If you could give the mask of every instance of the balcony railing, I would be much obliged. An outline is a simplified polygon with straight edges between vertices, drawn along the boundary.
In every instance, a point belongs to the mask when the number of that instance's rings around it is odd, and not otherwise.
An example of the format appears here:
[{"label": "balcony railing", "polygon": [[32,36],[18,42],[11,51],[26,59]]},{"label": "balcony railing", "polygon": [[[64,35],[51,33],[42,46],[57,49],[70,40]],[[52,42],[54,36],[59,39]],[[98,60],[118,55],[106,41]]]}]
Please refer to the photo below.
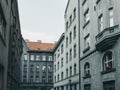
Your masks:
[{"label": "balcony railing", "polygon": [[119,26],[117,24],[116,26],[110,27],[105,29],[96,36],[96,49],[101,51],[111,47],[116,41],[118,38],[118,37],[120,34]]}]

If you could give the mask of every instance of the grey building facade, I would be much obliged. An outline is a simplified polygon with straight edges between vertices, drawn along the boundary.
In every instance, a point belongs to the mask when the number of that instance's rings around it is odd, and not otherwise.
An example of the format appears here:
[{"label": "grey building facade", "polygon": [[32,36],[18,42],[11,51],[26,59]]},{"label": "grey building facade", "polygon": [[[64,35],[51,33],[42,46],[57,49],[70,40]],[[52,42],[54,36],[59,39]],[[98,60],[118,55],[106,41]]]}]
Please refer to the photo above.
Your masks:
[{"label": "grey building facade", "polygon": [[25,47],[23,51],[24,51],[23,56],[24,58],[22,60],[22,75],[21,79],[22,79],[21,85],[21,89],[24,90],[51,90],[52,87],[53,89],[53,52],[54,44],[52,43],[42,43],[41,41],[35,42],[28,42],[30,41],[26,42],[24,40],[24,47]]},{"label": "grey building facade", "polygon": [[20,71],[20,63],[22,51],[22,43],[20,26],[19,17],[18,7],[17,0],[0,0],[0,52],[1,50],[0,55],[0,90],[19,90],[20,88],[20,73],[19,75]]},{"label": "grey building facade", "polygon": [[79,79],[79,27],[80,29],[79,24],[79,6],[78,4],[79,0],[68,0],[67,7],[66,5],[64,20],[65,18],[65,31],[61,36],[56,45],[56,47],[54,51],[54,70],[55,68],[54,73],[54,89],[57,90],[79,90],[79,82],[80,84]]},{"label": "grey building facade", "polygon": [[80,44],[80,67],[81,75],[80,73],[81,90],[120,90],[120,85],[119,87],[120,79],[120,59],[119,61],[120,53],[120,31],[119,27],[120,23],[120,11],[119,13],[120,5],[120,1],[118,0],[80,0]]}]

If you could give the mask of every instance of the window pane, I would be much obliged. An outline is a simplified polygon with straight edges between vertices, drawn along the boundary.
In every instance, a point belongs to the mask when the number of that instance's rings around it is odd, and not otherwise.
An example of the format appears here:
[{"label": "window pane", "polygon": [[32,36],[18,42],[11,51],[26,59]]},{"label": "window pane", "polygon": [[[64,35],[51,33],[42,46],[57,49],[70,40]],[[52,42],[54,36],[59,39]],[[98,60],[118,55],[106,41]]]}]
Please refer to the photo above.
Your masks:
[{"label": "window pane", "polygon": [[43,55],[42,57],[43,61],[46,61],[46,56]]},{"label": "window pane", "polygon": [[113,9],[110,9],[109,11],[110,23],[110,27],[114,26],[114,22],[113,15]]},{"label": "window pane", "polygon": [[33,60],[34,60],[34,55],[30,55],[30,59]]}]

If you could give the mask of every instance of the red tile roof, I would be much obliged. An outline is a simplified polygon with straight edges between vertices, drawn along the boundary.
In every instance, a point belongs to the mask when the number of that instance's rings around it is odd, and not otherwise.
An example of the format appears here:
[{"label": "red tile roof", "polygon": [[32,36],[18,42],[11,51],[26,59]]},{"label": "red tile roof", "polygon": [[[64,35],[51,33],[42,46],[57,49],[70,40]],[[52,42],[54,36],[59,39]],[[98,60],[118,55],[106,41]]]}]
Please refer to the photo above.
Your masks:
[{"label": "red tile roof", "polygon": [[41,51],[39,50],[44,51],[50,51],[54,49],[55,45],[55,43],[48,43],[36,42],[32,42],[28,41],[30,42],[26,42],[29,49],[30,50],[37,50]]}]

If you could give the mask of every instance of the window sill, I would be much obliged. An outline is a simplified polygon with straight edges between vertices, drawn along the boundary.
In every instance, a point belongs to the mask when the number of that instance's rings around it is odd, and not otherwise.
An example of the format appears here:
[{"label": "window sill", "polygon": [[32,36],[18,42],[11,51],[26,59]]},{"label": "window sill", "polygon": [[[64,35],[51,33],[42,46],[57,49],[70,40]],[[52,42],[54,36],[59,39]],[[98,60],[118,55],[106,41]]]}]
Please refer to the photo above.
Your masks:
[{"label": "window sill", "polygon": [[114,68],[111,69],[106,71],[102,71],[101,74],[105,74],[116,71],[116,69]]},{"label": "window sill", "polygon": [[90,46],[89,46],[83,50],[83,53],[86,53],[90,48]]},{"label": "window sill", "polygon": [[83,30],[90,22],[90,20],[89,20],[86,22],[85,23],[83,27]]},{"label": "window sill", "polygon": [[82,78],[84,79],[91,78],[91,75],[87,75]]}]

